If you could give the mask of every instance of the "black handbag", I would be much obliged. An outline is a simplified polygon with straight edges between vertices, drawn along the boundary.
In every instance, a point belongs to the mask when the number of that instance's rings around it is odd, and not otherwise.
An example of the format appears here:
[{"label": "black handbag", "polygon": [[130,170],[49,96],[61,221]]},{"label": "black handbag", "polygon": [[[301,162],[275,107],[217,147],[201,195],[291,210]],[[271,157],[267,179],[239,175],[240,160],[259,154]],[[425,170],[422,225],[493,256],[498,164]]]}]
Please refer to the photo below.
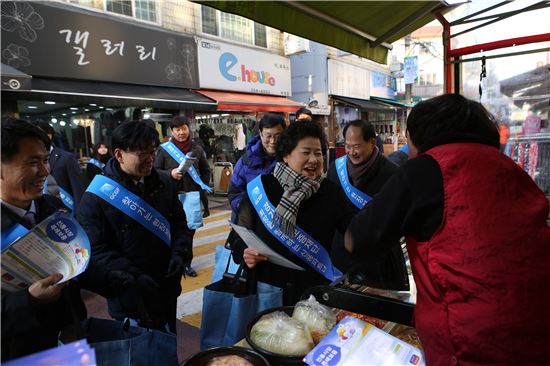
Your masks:
[{"label": "black handbag", "polygon": [[243,264],[240,265],[238,269],[234,274],[229,272],[229,266],[232,259],[232,253],[228,259],[225,271],[223,275],[222,280],[223,287],[232,292],[236,295],[248,295],[254,293],[256,283],[255,280],[254,271],[249,271],[245,270]]}]

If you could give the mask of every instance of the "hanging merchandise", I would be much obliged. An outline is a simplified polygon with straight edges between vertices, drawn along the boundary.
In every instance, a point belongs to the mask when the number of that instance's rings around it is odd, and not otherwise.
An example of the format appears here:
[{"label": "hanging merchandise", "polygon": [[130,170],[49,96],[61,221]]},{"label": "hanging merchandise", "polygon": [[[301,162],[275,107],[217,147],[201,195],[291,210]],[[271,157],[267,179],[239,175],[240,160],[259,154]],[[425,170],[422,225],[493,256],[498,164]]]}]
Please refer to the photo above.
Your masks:
[{"label": "hanging merchandise", "polygon": [[521,168],[524,169],[524,155],[525,149],[523,144],[521,143],[519,143],[519,161],[518,161]]},{"label": "hanging merchandise", "polygon": [[538,143],[535,141],[530,144],[528,158],[528,173],[531,177],[534,181],[535,179],[535,175],[538,162]]},{"label": "hanging merchandise", "polygon": [[487,77],[486,68],[486,61],[485,56],[483,56],[481,62],[482,60],[480,77],[479,86],[479,91],[480,99],[481,101],[482,93],[482,80]]}]

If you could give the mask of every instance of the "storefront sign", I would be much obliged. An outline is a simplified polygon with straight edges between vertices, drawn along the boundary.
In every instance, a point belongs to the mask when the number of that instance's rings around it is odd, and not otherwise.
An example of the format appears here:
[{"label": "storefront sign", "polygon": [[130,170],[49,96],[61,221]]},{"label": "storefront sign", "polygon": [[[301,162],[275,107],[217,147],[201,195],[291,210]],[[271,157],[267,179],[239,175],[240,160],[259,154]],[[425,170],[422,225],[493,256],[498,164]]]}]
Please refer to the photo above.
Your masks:
[{"label": "storefront sign", "polygon": [[371,94],[370,89],[371,72],[364,68],[339,61],[330,59],[328,61],[329,85],[329,94],[362,99],[369,99]]},{"label": "storefront sign", "polygon": [[200,88],[212,89],[284,96],[291,96],[290,60],[282,56],[218,42],[202,39],[198,44]]},{"label": "storefront sign", "polygon": [[150,27],[139,26],[113,16],[96,15],[72,8],[36,2],[2,2],[2,62],[33,76],[67,78],[151,85],[193,88],[198,87],[196,59],[196,45],[194,39]]},{"label": "storefront sign", "polygon": [[310,52],[310,41],[306,39],[284,32],[284,52],[285,56],[288,56],[300,53],[306,52]]},{"label": "storefront sign", "polygon": [[535,134],[540,133],[541,127],[541,117],[539,116],[535,116],[531,115],[526,117],[524,122],[523,125],[523,131],[525,135]]},{"label": "storefront sign", "polygon": [[413,84],[418,76],[418,56],[409,56],[411,57],[406,57],[404,61],[404,80],[405,84]]},{"label": "storefront sign", "polygon": [[390,75],[382,72],[373,71],[371,74],[371,96],[374,96],[386,98],[393,98],[395,95],[395,89],[392,88],[392,79]]}]

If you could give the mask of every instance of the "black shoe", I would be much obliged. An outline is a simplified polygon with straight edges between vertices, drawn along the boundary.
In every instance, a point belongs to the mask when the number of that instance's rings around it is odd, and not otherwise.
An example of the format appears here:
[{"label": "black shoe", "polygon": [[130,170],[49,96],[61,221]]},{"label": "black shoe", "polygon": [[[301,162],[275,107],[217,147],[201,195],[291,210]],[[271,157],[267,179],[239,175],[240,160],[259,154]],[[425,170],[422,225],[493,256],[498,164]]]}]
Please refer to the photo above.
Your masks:
[{"label": "black shoe", "polygon": [[205,218],[209,216],[210,216],[210,214],[209,210],[205,210],[203,214],[203,218]]},{"label": "black shoe", "polygon": [[192,277],[197,277],[198,275],[196,271],[190,266],[186,266],[185,269],[185,274]]}]

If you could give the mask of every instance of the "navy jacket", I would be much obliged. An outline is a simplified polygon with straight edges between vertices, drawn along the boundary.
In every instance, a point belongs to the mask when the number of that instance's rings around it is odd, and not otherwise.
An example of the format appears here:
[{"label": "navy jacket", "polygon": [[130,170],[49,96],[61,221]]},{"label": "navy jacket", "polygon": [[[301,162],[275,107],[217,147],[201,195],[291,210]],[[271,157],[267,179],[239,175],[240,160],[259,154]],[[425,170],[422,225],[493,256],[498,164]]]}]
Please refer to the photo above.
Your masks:
[{"label": "navy jacket", "polygon": [[74,207],[76,209],[84,191],[84,187],[81,180],[81,170],[74,154],[68,152],[56,147],[54,147],[50,154],[49,161],[50,169],[50,173],[55,179],[58,185],[71,195],[74,201]]},{"label": "navy jacket", "polygon": [[108,278],[110,271],[117,270],[129,272],[137,278],[141,274],[147,274],[159,284],[162,290],[162,296],[157,299],[143,299],[155,301],[162,307],[167,321],[175,318],[176,299],[181,292],[180,280],[181,274],[166,279],[169,261],[174,254],[186,259],[190,255],[192,246],[192,237],[186,223],[185,213],[177,196],[176,188],[170,181],[169,177],[153,169],[151,175],[145,177],[143,190],[137,187],[131,178],[122,171],[117,160],[113,158],[106,163],[104,174],[144,200],[166,218],[170,224],[172,242],[170,247],[154,234],[118,209],[90,192],[84,192],[78,211],[78,220],[88,235],[91,246],[91,256],[87,271],[79,277],[84,287],[108,298],[110,314],[114,317],[131,316],[131,312],[125,307],[137,303],[137,298],[121,298],[122,294],[111,290]]},{"label": "navy jacket", "polygon": [[[86,318],[86,310],[80,296],[80,290],[74,281],[70,281],[69,285],[63,289],[61,297],[54,302],[46,304],[34,304],[26,288],[14,293],[9,293],[2,291],[1,331],[2,361],[34,353],[58,346],[58,334],[64,328]],[[53,196],[45,195],[35,201],[37,209],[37,223],[59,210],[65,210],[65,207],[61,201]],[[1,220],[1,226],[2,232],[16,223],[25,225],[18,216],[8,208],[2,205]]]},{"label": "navy jacket", "polygon": [[249,142],[246,149],[245,155],[239,159],[235,166],[228,191],[228,197],[231,206],[234,213],[238,212],[238,208],[248,183],[259,175],[273,172],[276,162],[274,157],[267,155],[263,148],[260,136],[256,134]]}]

